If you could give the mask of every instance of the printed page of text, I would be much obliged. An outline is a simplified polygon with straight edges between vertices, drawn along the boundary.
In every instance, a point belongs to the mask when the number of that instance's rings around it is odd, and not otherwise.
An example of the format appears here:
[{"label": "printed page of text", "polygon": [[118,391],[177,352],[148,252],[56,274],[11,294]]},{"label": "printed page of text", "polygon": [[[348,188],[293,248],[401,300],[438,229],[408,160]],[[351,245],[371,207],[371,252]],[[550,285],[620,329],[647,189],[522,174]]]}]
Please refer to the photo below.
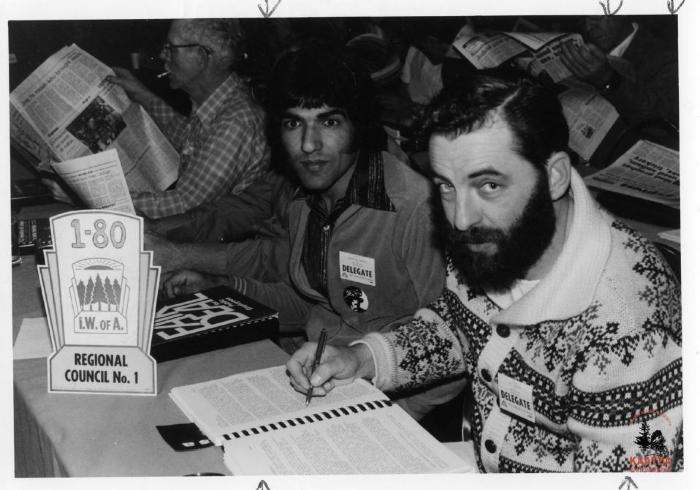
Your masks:
[{"label": "printed page of text", "polygon": [[474,462],[463,461],[435,439],[397,405],[386,409],[347,416],[236,440],[224,442],[224,461],[235,475],[250,474],[364,474],[440,473],[476,471]]},{"label": "printed page of text", "polygon": [[116,150],[109,150],[100,153],[62,162],[53,163],[52,167],[80,197],[91,209],[106,209],[135,214],[134,208]]},{"label": "printed page of text", "polygon": [[371,401],[387,399],[386,395],[366,381],[360,380],[350,384],[338,386],[325,397],[314,397],[308,407],[305,406],[305,395],[294,390],[291,386],[284,365],[276,367],[243,373],[220,379],[171,389],[170,395],[185,414],[213,441],[217,444],[221,442],[219,436],[272,423],[284,422],[294,417],[322,412],[326,410]]}]

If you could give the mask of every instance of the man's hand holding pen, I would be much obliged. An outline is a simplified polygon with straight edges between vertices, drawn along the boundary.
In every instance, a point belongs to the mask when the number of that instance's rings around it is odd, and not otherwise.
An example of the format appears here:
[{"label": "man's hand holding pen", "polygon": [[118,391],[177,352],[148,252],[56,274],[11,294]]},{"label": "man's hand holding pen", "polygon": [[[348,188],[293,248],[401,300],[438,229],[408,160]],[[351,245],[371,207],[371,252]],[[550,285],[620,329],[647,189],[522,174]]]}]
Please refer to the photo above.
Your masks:
[{"label": "man's hand holding pen", "polygon": [[[314,361],[309,374],[310,376],[316,370],[321,361],[322,356],[324,351],[325,345],[327,338],[327,332],[325,328],[321,332],[319,340],[315,350]],[[307,391],[305,402],[306,406],[308,406],[310,402],[313,395],[313,385],[310,385]]]},{"label": "man's hand holding pen", "polygon": [[358,344],[352,347],[347,347],[328,345],[324,348],[318,364],[314,370],[314,362],[318,348],[318,344],[314,342],[307,342],[297,351],[291,357],[286,364],[291,383],[295,390],[305,394],[312,388],[312,396],[326,396],[335,386],[350,383],[359,378],[371,379],[374,375],[374,365],[370,351],[364,344]]}]

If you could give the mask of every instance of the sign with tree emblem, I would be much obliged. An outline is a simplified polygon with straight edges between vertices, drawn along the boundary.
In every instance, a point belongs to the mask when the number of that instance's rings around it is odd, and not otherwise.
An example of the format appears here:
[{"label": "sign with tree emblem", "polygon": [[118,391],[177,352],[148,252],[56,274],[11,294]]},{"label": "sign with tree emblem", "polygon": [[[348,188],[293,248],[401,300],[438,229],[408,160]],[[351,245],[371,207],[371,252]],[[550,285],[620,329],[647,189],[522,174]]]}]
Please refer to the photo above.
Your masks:
[{"label": "sign with tree emblem", "polygon": [[53,353],[48,359],[48,392],[75,392],[156,395],[156,365],[149,353],[153,327],[155,304],[160,268],[152,265],[152,252],[143,250],[143,222],[141,218],[120,212],[87,210],[64,213],[50,219],[54,248],[44,251],[46,265],[37,266],[50,329]]}]

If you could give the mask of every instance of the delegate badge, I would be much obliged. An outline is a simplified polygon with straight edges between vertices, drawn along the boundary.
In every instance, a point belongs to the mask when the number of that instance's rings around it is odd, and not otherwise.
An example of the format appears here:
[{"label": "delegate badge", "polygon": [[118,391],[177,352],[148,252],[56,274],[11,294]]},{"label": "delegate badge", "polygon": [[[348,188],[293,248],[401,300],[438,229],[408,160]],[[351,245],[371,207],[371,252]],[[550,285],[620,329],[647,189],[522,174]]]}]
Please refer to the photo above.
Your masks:
[{"label": "delegate badge", "polygon": [[339,269],[340,278],[345,280],[372,286],[376,286],[375,269],[375,260],[371,257],[367,257],[342,251],[339,251]]},{"label": "delegate badge", "polygon": [[498,373],[499,406],[501,410],[529,421],[535,423],[535,413],[533,397],[533,390],[531,386],[525,383],[512,378],[502,373]]},{"label": "delegate badge", "polygon": [[48,392],[91,393],[155,395],[157,390],[155,361],[149,354],[151,341],[160,268],[152,265],[152,252],[143,250],[143,218],[119,212],[87,210],[66,213],[50,218],[54,249],[44,251],[45,265],[37,266],[50,330],[53,353],[48,359]]}]

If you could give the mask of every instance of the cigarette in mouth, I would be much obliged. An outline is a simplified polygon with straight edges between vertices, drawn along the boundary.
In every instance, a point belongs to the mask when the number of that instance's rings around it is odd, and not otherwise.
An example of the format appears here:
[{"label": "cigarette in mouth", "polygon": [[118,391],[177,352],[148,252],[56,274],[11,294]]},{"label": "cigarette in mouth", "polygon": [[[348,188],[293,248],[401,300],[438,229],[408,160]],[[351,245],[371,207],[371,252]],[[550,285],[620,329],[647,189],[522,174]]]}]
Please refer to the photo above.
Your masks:
[{"label": "cigarette in mouth", "polygon": [[169,71],[165,71],[165,72],[159,74],[155,77],[159,79],[164,77],[168,75],[169,75]]}]

